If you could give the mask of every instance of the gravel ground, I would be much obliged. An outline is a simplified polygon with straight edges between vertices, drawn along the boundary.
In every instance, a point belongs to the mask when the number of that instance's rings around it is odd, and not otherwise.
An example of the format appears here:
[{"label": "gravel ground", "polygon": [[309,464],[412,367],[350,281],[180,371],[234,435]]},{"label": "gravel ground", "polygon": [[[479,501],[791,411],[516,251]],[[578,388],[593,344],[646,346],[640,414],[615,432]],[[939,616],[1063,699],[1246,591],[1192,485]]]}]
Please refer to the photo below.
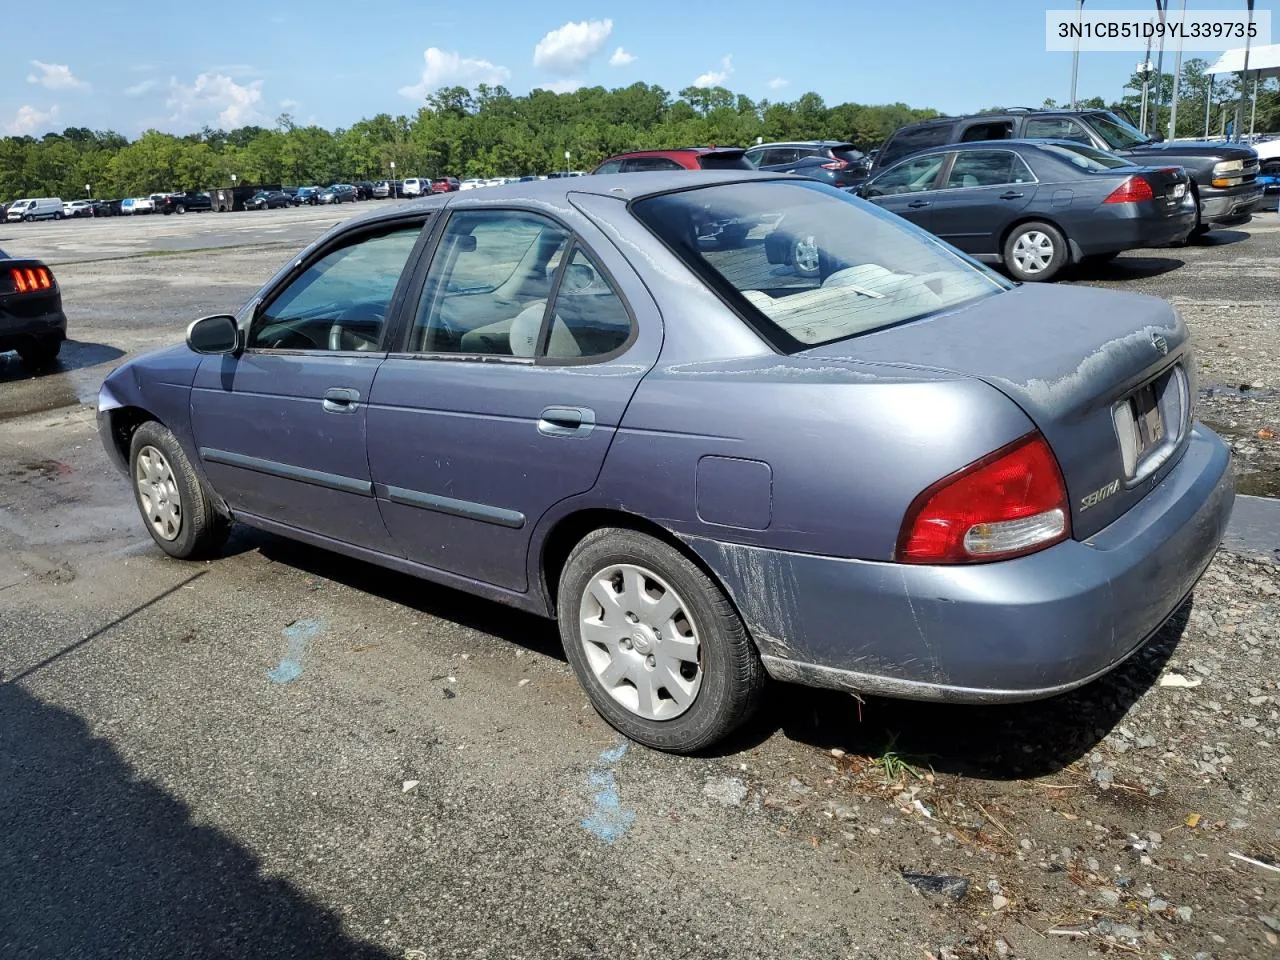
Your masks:
[{"label": "gravel ground", "polygon": [[[86,402],[120,358],[178,339],[191,316],[232,308],[338,212],[292,211],[113,223],[35,225],[0,238],[58,263],[75,337],[59,374],[35,379],[0,357],[0,846],[0,957],[183,957],[972,957],[1079,958],[1115,953],[1184,960],[1280,957],[1280,567],[1265,556],[1221,552],[1187,606],[1139,655],[1100,682],[1054,701],[1003,708],[946,708],[774,686],[762,717],[717,755],[688,759],[627,748],[586,706],[547,622],[251,531],[238,532],[221,560],[190,566],[163,559],[139,528],[125,481],[106,466]],[[1280,227],[1274,214],[1186,249],[1136,253],[1070,281],[1152,292],[1174,301],[1192,327],[1200,357],[1201,415],[1232,437],[1241,484],[1264,494],[1280,463],[1279,351]]]}]

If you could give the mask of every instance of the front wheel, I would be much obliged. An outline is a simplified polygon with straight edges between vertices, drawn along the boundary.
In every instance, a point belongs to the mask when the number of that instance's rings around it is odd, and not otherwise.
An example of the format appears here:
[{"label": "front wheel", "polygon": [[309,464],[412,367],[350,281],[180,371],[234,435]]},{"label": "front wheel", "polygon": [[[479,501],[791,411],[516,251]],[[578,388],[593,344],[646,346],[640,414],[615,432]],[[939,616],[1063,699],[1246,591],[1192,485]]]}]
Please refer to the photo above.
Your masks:
[{"label": "front wheel", "polygon": [[721,589],[702,570],[669,544],[630,529],[606,528],[591,533],[578,544],[567,561],[558,589],[558,621],[567,658],[594,707],[607,722],[631,739],[659,750],[685,754],[705,749],[729,735],[756,711],[766,682],[762,664],[743,623]]},{"label": "front wheel", "polygon": [[60,211],[56,211],[53,216],[53,219],[59,221],[63,219],[65,215]]},{"label": "front wheel", "polygon": [[1043,282],[1051,280],[1067,262],[1068,252],[1065,237],[1055,226],[1042,222],[1029,222],[1017,226],[1006,239],[1003,251],[1004,265],[1014,279],[1025,282]]},{"label": "front wheel", "polygon": [[168,429],[156,421],[148,421],[137,428],[132,438],[129,463],[136,502],[148,532],[164,552],[178,559],[195,559],[212,555],[222,546],[229,529],[229,522],[218,514],[180,444]]}]

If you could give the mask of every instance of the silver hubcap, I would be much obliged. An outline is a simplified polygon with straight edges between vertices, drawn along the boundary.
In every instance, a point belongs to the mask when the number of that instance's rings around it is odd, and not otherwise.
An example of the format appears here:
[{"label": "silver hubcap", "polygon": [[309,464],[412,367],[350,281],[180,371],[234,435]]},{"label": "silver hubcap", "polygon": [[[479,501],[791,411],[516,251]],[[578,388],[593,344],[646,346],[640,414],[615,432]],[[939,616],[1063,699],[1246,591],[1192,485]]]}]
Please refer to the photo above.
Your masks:
[{"label": "silver hubcap", "polygon": [[807,276],[815,275],[819,272],[820,264],[820,256],[816,238],[810,235],[796,241],[793,256],[794,263],[798,272]]},{"label": "silver hubcap", "polygon": [[173,471],[168,461],[158,449],[148,445],[139,450],[135,465],[135,479],[143,512],[156,535],[167,541],[175,540],[181,531],[182,511],[180,495]]},{"label": "silver hubcap", "polygon": [[1052,239],[1042,232],[1033,230],[1025,233],[1018,237],[1013,246],[1013,258],[1018,267],[1026,274],[1034,274],[1046,270],[1053,258],[1055,251]]},{"label": "silver hubcap", "polygon": [[669,720],[681,715],[694,703],[701,685],[700,645],[695,624],[684,601],[669,584],[649,570],[629,563],[607,566],[592,577],[585,588],[580,607],[580,628],[582,647],[596,679],[617,702],[636,715],[649,720]]}]

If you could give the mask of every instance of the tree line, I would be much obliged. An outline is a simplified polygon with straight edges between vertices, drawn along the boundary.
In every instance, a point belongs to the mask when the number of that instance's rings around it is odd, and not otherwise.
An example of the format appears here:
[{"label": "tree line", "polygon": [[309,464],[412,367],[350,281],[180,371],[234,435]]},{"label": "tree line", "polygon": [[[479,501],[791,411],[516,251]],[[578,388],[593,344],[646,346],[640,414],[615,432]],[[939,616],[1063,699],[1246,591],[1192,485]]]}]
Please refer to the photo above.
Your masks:
[{"label": "tree line", "polygon": [[[537,89],[518,97],[502,86],[449,87],[433,92],[412,116],[381,114],[335,130],[299,125],[286,113],[272,127],[246,126],[228,132],[209,128],[182,137],[152,129],[132,141],[117,132],[74,128],[37,137],[0,138],[0,198],[47,195],[71,198],[89,193],[100,198],[135,196],[161,190],[208,189],[233,183],[323,185],[342,180],[387,178],[393,161],[397,177],[454,175],[460,178],[542,174],[567,168],[589,170],[606,157],[625,150],[693,145],[749,145],[757,140],[842,139],[871,150],[904,123],[937,116],[937,111],[903,104],[867,105],[851,102],[830,106],[812,91],[788,102],[756,101],[722,87],[686,88],[674,96],[660,86],[638,83],[625,88],[587,87],[566,94]],[[1206,85],[1202,59],[1185,63],[1177,132],[1185,136],[1201,133]],[[1269,83],[1259,106],[1258,130],[1280,128],[1280,97]],[[1124,107],[1137,118],[1140,81],[1134,76],[1117,104],[1094,98],[1087,105]],[[1217,83],[1211,112],[1216,119],[1238,95],[1234,79]],[[1167,119],[1168,90],[1162,92]]]}]

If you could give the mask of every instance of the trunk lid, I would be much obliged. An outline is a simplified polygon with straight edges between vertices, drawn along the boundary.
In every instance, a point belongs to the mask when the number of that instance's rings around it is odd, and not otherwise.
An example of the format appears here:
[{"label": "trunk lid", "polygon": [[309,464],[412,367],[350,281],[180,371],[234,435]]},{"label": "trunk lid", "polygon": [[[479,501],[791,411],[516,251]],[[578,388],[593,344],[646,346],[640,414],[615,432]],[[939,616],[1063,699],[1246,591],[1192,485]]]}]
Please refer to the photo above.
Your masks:
[{"label": "trunk lid", "polygon": [[1142,499],[1172,466],[1187,441],[1194,388],[1193,367],[1186,325],[1167,302],[1153,297],[1076,287],[1025,285],[956,310],[807,350],[805,354],[840,361],[885,363],[975,377],[1000,390],[1025,412],[1052,446],[1063,472],[1071,504],[1073,537],[1086,540]]}]

